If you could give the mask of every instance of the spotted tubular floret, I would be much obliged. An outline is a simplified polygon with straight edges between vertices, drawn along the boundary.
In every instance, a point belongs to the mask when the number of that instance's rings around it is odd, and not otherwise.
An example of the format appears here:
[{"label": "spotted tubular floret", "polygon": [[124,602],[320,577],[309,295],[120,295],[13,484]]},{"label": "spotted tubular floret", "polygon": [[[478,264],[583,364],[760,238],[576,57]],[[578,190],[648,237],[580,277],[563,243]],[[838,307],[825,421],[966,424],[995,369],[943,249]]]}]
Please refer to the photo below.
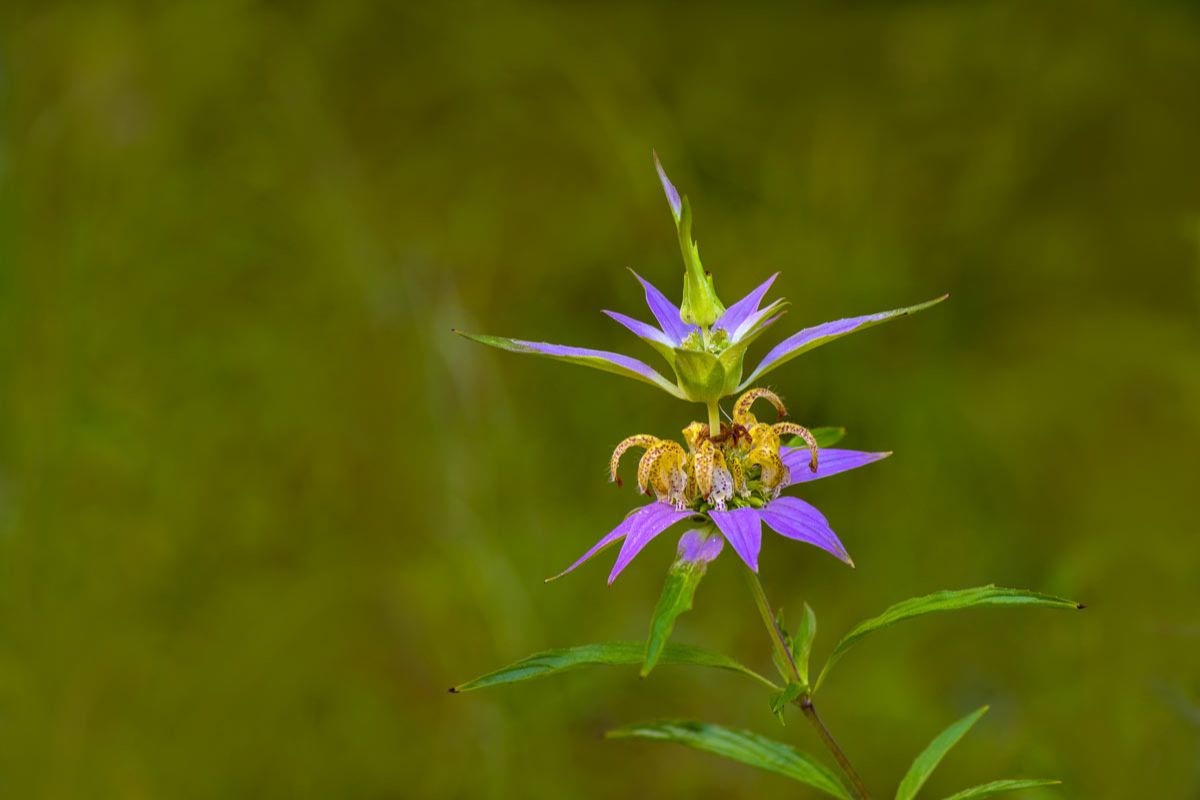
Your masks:
[{"label": "spotted tubular floret", "polygon": [[818,445],[814,436],[808,429],[795,423],[787,422],[780,422],[772,426],[772,431],[778,436],[791,435],[800,436],[805,442],[810,452],[810,469],[814,474],[818,469]]},{"label": "spotted tubular floret", "polygon": [[780,418],[787,417],[787,410],[780,397],[768,389],[760,387],[747,391],[738,398],[733,407],[733,418],[734,422],[749,428],[758,421],[750,412],[751,407],[756,400],[764,399],[771,403]]},{"label": "spotted tubular floret", "polygon": [[648,434],[637,434],[629,437],[622,441],[615,449],[610,459],[610,480],[619,487],[624,485],[617,472],[620,460],[624,453],[631,448],[638,447],[649,449],[662,440]]},{"label": "spotted tubular floret", "polygon": [[670,440],[660,440],[645,452],[639,464],[638,477],[639,490],[645,494],[649,494],[652,487],[658,499],[672,503],[676,508],[683,509],[687,477],[685,470],[687,454],[680,445]]}]

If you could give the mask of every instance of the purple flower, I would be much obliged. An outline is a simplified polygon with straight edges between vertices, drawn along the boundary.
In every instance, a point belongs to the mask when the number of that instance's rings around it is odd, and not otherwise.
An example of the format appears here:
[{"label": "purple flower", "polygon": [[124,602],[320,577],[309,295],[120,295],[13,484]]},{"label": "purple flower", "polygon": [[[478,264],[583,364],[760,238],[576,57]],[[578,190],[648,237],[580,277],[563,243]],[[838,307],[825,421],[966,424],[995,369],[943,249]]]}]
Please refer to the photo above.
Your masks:
[{"label": "purple flower", "polygon": [[[601,551],[620,541],[622,545],[608,578],[610,585],[639,552],[657,536],[681,521],[691,520],[692,528],[680,538],[678,555],[689,560],[713,560],[722,548],[693,529],[712,522],[741,559],[754,571],[758,571],[762,523],[784,537],[818,546],[853,567],[852,560],[823,514],[810,504],[796,497],[782,496],[766,502],[759,508],[747,506],[721,511],[710,509],[705,511],[677,510],[667,501],[655,501],[636,509],[564,571],[550,580],[566,575]],[[780,453],[795,477],[794,482],[806,482],[860,467],[887,457],[889,452],[867,452],[828,448],[821,450],[821,463],[816,474],[805,469],[810,454],[804,449],[781,448]]]},{"label": "purple flower", "polygon": [[[649,282],[634,273],[644,290],[646,303],[657,326],[609,309],[603,312],[647,343],[662,356],[676,375],[673,383],[643,361],[614,352],[454,331],[474,341],[514,352],[534,354],[607,371],[655,386],[676,397],[707,404],[744,390],[765,374],[801,354],[853,332],[920,311],[946,299],[947,294],[924,303],[873,314],[851,317],[806,328],[777,344],[743,380],[743,360],[748,346],[783,314],[788,303],[781,298],[763,305],[764,298],[779,273],[774,274],[745,296],[725,309],[713,293],[711,275],[704,273],[690,232],[691,214],[686,196],[682,198],[655,158],[656,167],[675,220],[686,266],[683,310]],[[709,322],[705,325],[690,324],[687,320]]]},{"label": "purple flower", "polygon": [[[733,422],[713,438],[703,423],[694,423],[684,430],[688,452],[675,442],[646,435],[631,436],[618,445],[610,462],[610,477],[620,485],[617,472],[621,456],[634,446],[646,449],[637,470],[639,491],[656,496],[656,500],[635,510],[557,577],[567,574],[605,548],[620,541],[622,545],[608,579],[609,584],[650,541],[680,521],[689,520],[693,527],[679,540],[679,557],[691,561],[710,561],[720,553],[720,539],[709,535],[715,529],[752,570],[757,571],[763,523],[784,537],[813,544],[853,566],[848,553],[820,511],[799,498],[779,495],[784,487],[848,471],[887,457],[891,453],[819,448],[807,429],[789,422],[761,423],[749,411],[756,399],[769,399],[781,416],[787,413],[780,399],[768,390],[756,389],[743,395],[734,406]],[[780,433],[798,434],[809,444],[806,448],[780,446]]]}]

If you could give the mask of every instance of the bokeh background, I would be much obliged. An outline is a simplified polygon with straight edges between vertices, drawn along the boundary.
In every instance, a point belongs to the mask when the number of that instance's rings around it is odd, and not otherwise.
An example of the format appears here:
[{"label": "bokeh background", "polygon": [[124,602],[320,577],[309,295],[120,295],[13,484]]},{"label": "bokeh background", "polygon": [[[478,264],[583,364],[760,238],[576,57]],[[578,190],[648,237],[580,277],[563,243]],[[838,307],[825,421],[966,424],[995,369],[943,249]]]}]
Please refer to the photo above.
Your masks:
[{"label": "bokeh background", "polygon": [[[818,657],[853,623],[906,596],[990,582],[1050,591],[1089,602],[1087,612],[987,611],[923,620],[875,636],[846,658],[824,690],[823,713],[876,792],[886,797],[913,755],[947,722],[985,702],[993,711],[933,775],[928,797],[999,777],[1061,777],[1064,786],[1029,798],[1200,798],[1200,11],[1175,2],[695,4],[213,3],[6,3],[3,13],[0,298],[0,782],[19,798],[809,797],[805,787],[677,746],[602,740],[607,727],[666,715],[741,726],[821,751],[800,718],[780,729],[758,688],[731,676],[681,668],[585,671],[481,694],[449,696],[446,687],[543,647],[643,636],[675,539],[664,535],[609,589],[605,558],[552,585],[542,583],[613,526],[636,497],[604,481],[609,449],[629,432],[674,432],[703,411],[614,376],[485,349],[451,335],[450,327],[656,356],[598,312],[607,307],[646,317],[629,265],[676,295],[682,270],[667,208],[651,166],[652,145],[696,208],[696,238],[727,302],[775,271],[792,311],[749,356],[803,325],[954,294],[938,309],[825,346],[770,376],[800,421],[849,426],[848,446],[897,452],[889,462],[803,490],[831,519],[859,565],[852,571],[816,550],[767,536],[761,573],[774,602],[792,610],[809,601],[819,614]],[[768,648],[733,559],[716,561],[675,638],[728,652],[769,671]]]}]

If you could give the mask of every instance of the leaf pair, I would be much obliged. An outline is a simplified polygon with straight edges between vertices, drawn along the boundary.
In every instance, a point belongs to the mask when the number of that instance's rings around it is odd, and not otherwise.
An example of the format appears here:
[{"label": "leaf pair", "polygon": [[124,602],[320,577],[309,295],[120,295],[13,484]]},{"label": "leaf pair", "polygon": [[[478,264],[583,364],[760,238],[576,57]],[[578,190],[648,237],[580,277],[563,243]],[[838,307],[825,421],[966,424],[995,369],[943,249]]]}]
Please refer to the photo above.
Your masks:
[{"label": "leaf pair", "polygon": [[[953,723],[932,740],[930,744],[918,755],[901,781],[895,796],[896,800],[912,800],[947,753],[974,725],[989,709],[986,705]],[[965,800],[988,797],[1008,791],[1057,784],[1056,780],[1033,779],[1029,780],[1003,780],[975,786],[955,794],[945,800]]]}]

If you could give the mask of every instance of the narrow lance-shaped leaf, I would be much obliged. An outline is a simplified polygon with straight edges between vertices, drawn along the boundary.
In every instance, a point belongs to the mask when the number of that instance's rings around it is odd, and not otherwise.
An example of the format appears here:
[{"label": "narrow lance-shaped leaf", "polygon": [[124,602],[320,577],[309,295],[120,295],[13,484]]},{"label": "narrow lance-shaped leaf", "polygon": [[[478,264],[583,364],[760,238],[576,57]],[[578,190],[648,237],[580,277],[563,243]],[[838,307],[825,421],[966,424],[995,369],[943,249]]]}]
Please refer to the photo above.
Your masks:
[{"label": "narrow lance-shaped leaf", "polygon": [[1060,784],[1062,781],[1043,779],[1005,779],[991,782],[966,789],[944,799],[947,800],[975,800],[1022,789],[1041,787]]},{"label": "narrow lance-shaped leaf", "polygon": [[840,640],[826,662],[814,686],[814,690],[820,686],[835,663],[862,638],[868,634],[904,620],[933,613],[986,606],[1027,606],[1069,609],[1083,609],[1083,605],[1071,600],[1047,594],[988,585],[969,589],[940,591],[932,594],[903,601],[892,606],[878,616],[862,622]]},{"label": "narrow lance-shaped leaf", "polygon": [[608,738],[639,738],[675,742],[791,778],[841,800],[849,800],[849,795],[834,772],[811,757],[785,744],[749,732],[701,722],[664,720],[629,725],[606,733]]},{"label": "narrow lance-shaped leaf", "polygon": [[802,681],[805,686],[809,686],[809,664],[812,646],[816,633],[817,624],[815,614],[810,606],[805,602],[804,609],[804,614],[794,638],[793,651],[793,656]]},{"label": "narrow lance-shaped leaf", "polygon": [[681,391],[651,367],[635,358],[616,353],[585,348],[522,340],[496,336],[468,333],[454,329],[453,332],[473,341],[512,352],[532,354],[608,372],[650,384],[676,397],[682,398]]},{"label": "narrow lance-shaped leaf", "polygon": [[955,722],[940,733],[930,743],[915,759],[900,783],[895,796],[897,800],[912,800],[945,755],[971,728],[989,710],[986,705]]},{"label": "narrow lance-shaped leaf", "polygon": [[[543,677],[586,666],[634,665],[642,663],[645,652],[645,643],[635,641],[619,641],[584,645],[568,648],[542,651],[452,688],[450,692],[459,693]],[[782,689],[771,681],[727,656],[700,648],[676,644],[667,644],[658,661],[663,664],[684,664],[710,667],[734,672],[749,678],[775,691]]]},{"label": "narrow lance-shaped leaf", "polygon": [[668,572],[660,598],[653,613],[650,630],[641,671],[643,677],[649,674],[662,655],[672,632],[677,618],[683,613],[691,609],[695,591],[705,572],[706,562],[691,562],[680,560],[673,565]]},{"label": "narrow lance-shaped leaf", "polygon": [[772,696],[770,704],[771,710],[782,726],[786,724],[784,713],[786,706],[801,695],[805,689],[805,685],[792,681],[788,683],[782,692]]}]

